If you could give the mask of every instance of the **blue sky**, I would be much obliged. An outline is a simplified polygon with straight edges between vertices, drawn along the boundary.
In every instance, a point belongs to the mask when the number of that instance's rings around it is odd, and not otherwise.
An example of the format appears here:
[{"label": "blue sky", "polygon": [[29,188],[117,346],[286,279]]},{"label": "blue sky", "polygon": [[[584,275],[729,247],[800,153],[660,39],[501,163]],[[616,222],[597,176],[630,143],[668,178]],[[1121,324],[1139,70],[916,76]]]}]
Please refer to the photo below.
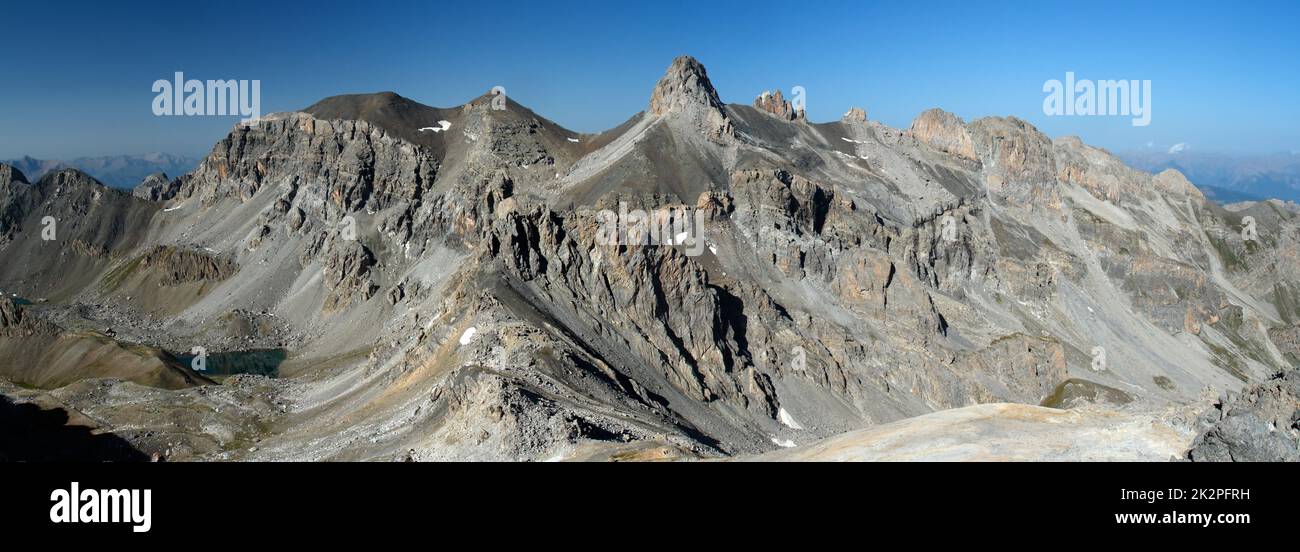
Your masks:
[{"label": "blue sky", "polygon": [[[1187,143],[1192,150],[1252,153],[1300,151],[1300,2],[1264,2],[1242,7],[1225,2],[725,2],[519,2],[503,1],[273,4],[269,2],[145,2],[118,7],[106,2],[10,2],[4,8],[6,24],[0,51],[0,159],[28,155],[51,158],[159,151],[200,156],[237,121],[234,117],[154,117],[152,83],[180,71],[196,79],[261,79],[263,113],[300,109],[328,95],[389,90],[433,106],[455,106],[502,84],[511,98],[573,130],[589,132],[612,128],[646,106],[653,85],[676,54],[692,54],[704,63],[725,102],[748,103],[764,89],[805,87],[810,120],[834,121],[851,106],[864,106],[870,117],[901,128],[926,107],[942,107],[969,120],[986,115],[1017,115],[1054,137],[1075,133],[1091,143],[1118,151]],[[1126,117],[1047,117],[1042,112],[1044,80],[1063,79],[1067,70],[1087,79],[1151,79],[1152,121],[1148,127],[1134,127]]]}]

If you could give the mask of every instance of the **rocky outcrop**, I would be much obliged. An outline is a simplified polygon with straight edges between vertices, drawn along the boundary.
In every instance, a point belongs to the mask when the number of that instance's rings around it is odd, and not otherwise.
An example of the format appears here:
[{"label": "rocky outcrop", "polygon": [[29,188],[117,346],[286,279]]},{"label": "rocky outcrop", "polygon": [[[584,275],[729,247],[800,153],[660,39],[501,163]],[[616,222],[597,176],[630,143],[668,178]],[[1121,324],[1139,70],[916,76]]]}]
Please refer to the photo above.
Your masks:
[{"label": "rocky outcrop", "polygon": [[18,326],[22,321],[22,312],[20,308],[15,305],[11,299],[0,294],[0,328],[8,328]]},{"label": "rocky outcrop", "polygon": [[353,303],[370,299],[380,287],[371,280],[371,267],[376,263],[375,258],[371,251],[359,242],[347,240],[334,240],[329,247],[322,268],[328,293],[324,306],[325,311],[333,311],[347,306]]},{"label": "rocky outcrop", "polygon": [[781,90],[777,89],[775,93],[769,91],[765,91],[754,100],[753,105],[755,108],[783,120],[792,121],[805,119],[805,113],[803,108],[796,109],[792,107],[791,103],[784,98]]},{"label": "rocky outcrop", "polygon": [[939,150],[965,159],[978,160],[971,137],[963,120],[953,114],[939,109],[930,109],[923,112],[914,119],[909,130],[918,140]]},{"label": "rocky outcrop", "polygon": [[169,200],[179,192],[181,185],[180,180],[169,180],[165,173],[154,173],[144,178],[133,190],[133,195],[138,198],[150,201],[164,201]]},{"label": "rocky outcrop", "polygon": [[489,133],[489,147],[494,155],[512,165],[522,167],[537,165],[551,166],[555,164],[555,159],[538,137],[542,125],[537,120],[531,121],[514,121],[493,125]]},{"label": "rocky outcrop", "polygon": [[142,256],[139,261],[141,269],[150,270],[157,274],[161,285],[173,286],[189,282],[199,282],[203,281],[214,282],[227,279],[238,271],[238,265],[228,259],[220,258],[198,250],[169,246],[158,246]]},{"label": "rocky outcrop", "polygon": [[1300,462],[1300,370],[1292,369],[1268,381],[1249,386],[1238,395],[1221,396],[1212,407],[1198,418],[1199,425],[1206,427],[1193,443],[1187,454],[1188,459],[1198,462],[1250,461],[1269,462]]},{"label": "rocky outcrop", "polygon": [[865,109],[858,107],[853,107],[842,116],[841,121],[846,123],[855,124],[865,123],[867,120],[867,113]]}]

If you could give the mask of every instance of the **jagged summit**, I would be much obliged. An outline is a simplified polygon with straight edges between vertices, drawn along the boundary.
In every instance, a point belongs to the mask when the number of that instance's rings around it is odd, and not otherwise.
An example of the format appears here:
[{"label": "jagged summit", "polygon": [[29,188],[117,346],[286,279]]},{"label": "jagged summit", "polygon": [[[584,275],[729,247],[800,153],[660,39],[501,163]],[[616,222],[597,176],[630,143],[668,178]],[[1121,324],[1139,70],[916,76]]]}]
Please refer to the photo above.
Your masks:
[{"label": "jagged summit", "polygon": [[849,109],[841,118],[841,122],[859,124],[867,122],[867,113],[865,109],[856,106]]},{"label": "jagged summit", "polygon": [[724,108],[719,96],[709,78],[705,67],[697,60],[691,56],[683,55],[676,58],[656,85],[651,98],[649,112],[655,115],[662,115],[675,109],[680,109],[693,105],[701,105],[718,110]]},{"label": "jagged summit", "polygon": [[734,139],[734,130],[725,108],[703,65],[693,57],[684,55],[676,58],[656,85],[652,93],[648,114],[655,116],[674,114],[686,120],[713,142],[727,143]]},{"label": "jagged summit", "polygon": [[760,110],[787,121],[804,120],[806,115],[802,108],[793,108],[791,102],[785,99],[781,90],[777,89],[775,92],[765,91],[754,100],[753,107]]}]

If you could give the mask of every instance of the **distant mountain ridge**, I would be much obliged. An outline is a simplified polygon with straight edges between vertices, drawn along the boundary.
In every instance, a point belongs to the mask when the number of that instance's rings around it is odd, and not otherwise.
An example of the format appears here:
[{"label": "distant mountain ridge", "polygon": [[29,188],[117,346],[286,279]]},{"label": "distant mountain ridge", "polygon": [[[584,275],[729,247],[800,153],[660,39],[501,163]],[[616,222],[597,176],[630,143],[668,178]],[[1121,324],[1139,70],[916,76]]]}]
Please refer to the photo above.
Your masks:
[{"label": "distant mountain ridge", "polygon": [[91,157],[81,157],[68,160],[52,160],[38,159],[28,156],[3,162],[18,169],[34,181],[51,172],[67,168],[75,168],[90,175],[111,187],[128,189],[133,187],[150,174],[161,172],[174,177],[190,172],[198,165],[199,159],[174,154],[155,152],[135,155],[122,155]]},{"label": "distant mountain ridge", "polygon": [[1148,151],[1122,152],[1117,155],[1127,164],[1146,172],[1157,173],[1167,169],[1175,169],[1181,172],[1208,196],[1221,202],[1273,199],[1300,201],[1300,154],[1286,152],[1264,155],[1247,155],[1239,156],[1219,153],[1191,151],[1183,149],[1178,151]]}]

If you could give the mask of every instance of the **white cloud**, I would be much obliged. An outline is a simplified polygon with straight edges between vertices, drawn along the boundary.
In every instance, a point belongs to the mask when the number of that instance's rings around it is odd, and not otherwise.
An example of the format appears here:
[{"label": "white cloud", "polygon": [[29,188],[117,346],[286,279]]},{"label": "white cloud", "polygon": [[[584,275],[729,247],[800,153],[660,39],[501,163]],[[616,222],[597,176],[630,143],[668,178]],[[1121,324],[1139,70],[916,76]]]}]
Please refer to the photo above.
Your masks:
[{"label": "white cloud", "polygon": [[1168,153],[1173,154],[1179,153],[1186,150],[1188,148],[1188,144],[1184,143],[1178,143],[1169,148]]}]

